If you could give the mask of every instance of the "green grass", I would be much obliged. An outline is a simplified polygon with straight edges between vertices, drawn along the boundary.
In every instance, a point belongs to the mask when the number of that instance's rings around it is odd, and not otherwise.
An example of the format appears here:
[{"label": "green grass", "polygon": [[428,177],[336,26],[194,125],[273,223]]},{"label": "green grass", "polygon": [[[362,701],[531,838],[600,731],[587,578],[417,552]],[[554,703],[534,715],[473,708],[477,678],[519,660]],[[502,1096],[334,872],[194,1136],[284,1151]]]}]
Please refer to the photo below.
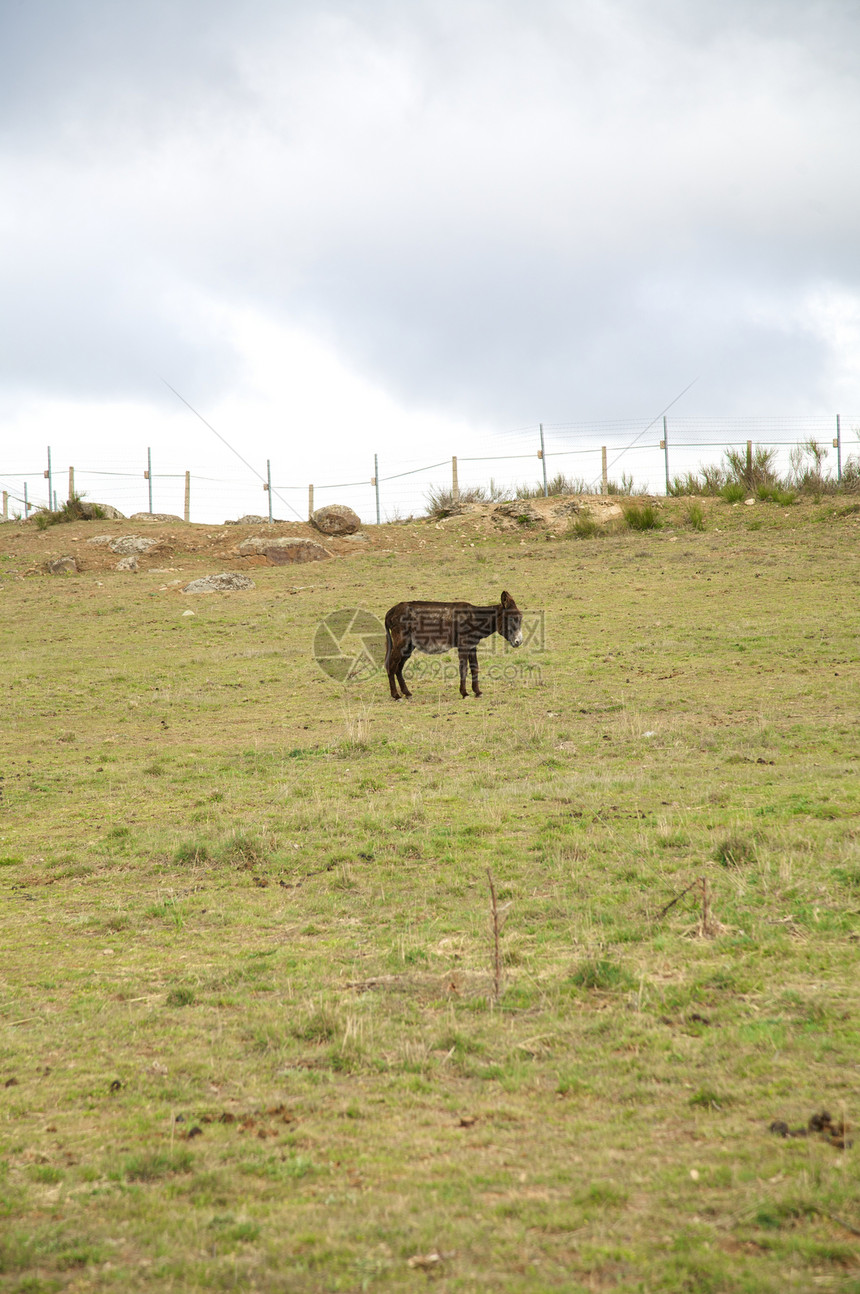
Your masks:
[{"label": "green grass", "polygon": [[[669,499],[661,528],[604,534],[601,544],[479,531],[471,518],[388,527],[377,550],[329,563],[297,594],[286,568],[254,568],[255,592],[188,601],[161,587],[163,576],[4,579],[3,819],[0,830],[5,935],[0,952],[0,1289],[23,1290],[496,1291],[856,1291],[860,1186],[857,1149],[770,1134],[772,1120],[803,1127],[814,1111],[858,1122],[860,822],[856,705],[860,668],[856,559],[860,514],[762,507],[763,528],[751,532],[748,509],[703,498],[704,533]],[[336,608],[363,606],[379,615],[402,596],[496,598],[502,588],[545,617],[544,649],[482,651],[483,698],[460,701],[455,680],[414,670],[414,701],[393,704],[380,675],[343,688],[317,669],[310,651],[317,622]],[[495,1001],[488,867],[503,911],[500,997]],[[701,930],[704,876],[713,926]],[[438,1252],[428,1269],[408,1260]]]}]

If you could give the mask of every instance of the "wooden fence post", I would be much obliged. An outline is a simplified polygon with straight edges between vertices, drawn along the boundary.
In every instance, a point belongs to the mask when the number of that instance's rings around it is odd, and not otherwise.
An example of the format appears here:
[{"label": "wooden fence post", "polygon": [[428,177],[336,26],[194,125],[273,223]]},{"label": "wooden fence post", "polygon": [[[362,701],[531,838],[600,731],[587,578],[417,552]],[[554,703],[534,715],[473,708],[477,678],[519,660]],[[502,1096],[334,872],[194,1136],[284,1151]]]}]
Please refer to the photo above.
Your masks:
[{"label": "wooden fence post", "polygon": [[3,522],[8,521],[8,493],[4,490],[2,494]]},{"label": "wooden fence post", "polygon": [[184,516],[185,523],[190,521],[190,501],[191,479],[190,471],[186,471],[185,476]]},{"label": "wooden fence post", "polygon": [[74,467],[70,466],[68,470],[69,474],[68,497],[69,502],[71,502],[74,496]]},{"label": "wooden fence post", "polygon": [[752,441],[748,439],[746,450],[746,484],[748,489],[752,491],[753,485],[752,474],[752,464],[753,460],[752,449]]},{"label": "wooden fence post", "polygon": [[452,499],[454,504],[458,504],[460,497],[458,478],[457,456],[452,456]]},{"label": "wooden fence post", "polygon": [[602,470],[602,487],[601,492],[604,496],[608,494],[607,458],[607,451],[606,446],[601,446]]},{"label": "wooden fence post", "polygon": [[542,463],[543,477],[543,491],[544,497],[548,497],[548,489],[546,463],[544,435],[543,425],[539,423],[540,445],[541,447],[538,456]]},{"label": "wooden fence post", "polygon": [[314,511],[314,485],[309,483],[308,490],[308,520],[310,521]]},{"label": "wooden fence post", "polygon": [[380,525],[380,511],[379,480],[378,455],[374,453],[374,476],[372,482],[375,489],[376,513],[376,524]]}]

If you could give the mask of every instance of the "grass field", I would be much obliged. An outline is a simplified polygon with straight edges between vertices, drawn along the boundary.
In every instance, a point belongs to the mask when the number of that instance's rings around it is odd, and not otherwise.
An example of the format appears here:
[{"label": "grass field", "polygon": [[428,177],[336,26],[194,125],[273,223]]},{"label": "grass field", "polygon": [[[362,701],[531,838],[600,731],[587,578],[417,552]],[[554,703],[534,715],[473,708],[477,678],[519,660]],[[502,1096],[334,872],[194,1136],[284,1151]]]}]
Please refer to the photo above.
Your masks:
[{"label": "grass field", "polygon": [[[3,626],[2,941],[0,1020],[0,1288],[6,1290],[513,1291],[860,1291],[860,1146],[837,1136],[774,1136],[774,1120],[798,1129],[823,1110],[853,1126],[860,1120],[860,742],[860,514],[835,504],[744,508],[706,499],[692,522],[682,500],[665,504],[662,529],[583,539],[488,533],[466,518],[382,528],[371,550],[306,569],[257,567],[254,592],[191,598],[166,588],[159,573],[19,577],[21,553],[0,531]],[[316,624],[338,607],[383,612],[405,596],[495,601],[505,587],[528,612],[544,611],[545,642],[485,659],[485,696],[461,702],[455,682],[421,670],[412,702],[391,703],[383,675],[343,686],[326,677],[311,656]],[[505,911],[497,998],[487,868]],[[184,576],[220,568],[190,544],[171,559]]]}]

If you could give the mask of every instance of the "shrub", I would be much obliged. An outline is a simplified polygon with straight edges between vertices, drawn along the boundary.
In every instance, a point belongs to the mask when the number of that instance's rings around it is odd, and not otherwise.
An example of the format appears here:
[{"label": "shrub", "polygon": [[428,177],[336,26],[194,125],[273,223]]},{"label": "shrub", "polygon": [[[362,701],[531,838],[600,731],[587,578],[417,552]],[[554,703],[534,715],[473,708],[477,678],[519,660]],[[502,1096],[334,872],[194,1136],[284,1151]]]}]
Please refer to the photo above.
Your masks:
[{"label": "shrub", "polygon": [[688,508],[685,515],[686,523],[693,529],[700,532],[705,531],[705,521],[703,507],[697,503],[693,503]]},{"label": "shrub", "polygon": [[653,505],[649,504],[642,505],[629,505],[624,508],[624,517],[627,525],[631,530],[642,531],[660,528],[662,524]]},{"label": "shrub", "polygon": [[720,493],[721,497],[728,503],[733,503],[742,501],[747,496],[747,488],[743,483],[735,481],[729,481],[721,488]]},{"label": "shrub", "polygon": [[44,530],[53,525],[67,523],[87,519],[104,519],[104,511],[97,505],[90,505],[85,511],[82,505],[83,496],[74,492],[66,502],[57,510],[53,510],[49,507],[36,510],[33,514],[33,519],[38,530]]}]

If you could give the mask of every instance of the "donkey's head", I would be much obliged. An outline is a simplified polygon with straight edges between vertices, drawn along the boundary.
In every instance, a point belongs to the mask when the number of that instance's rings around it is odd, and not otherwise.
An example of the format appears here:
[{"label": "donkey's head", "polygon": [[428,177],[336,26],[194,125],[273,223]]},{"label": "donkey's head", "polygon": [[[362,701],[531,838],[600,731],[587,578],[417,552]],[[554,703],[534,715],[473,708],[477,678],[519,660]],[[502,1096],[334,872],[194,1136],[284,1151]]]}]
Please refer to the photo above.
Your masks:
[{"label": "donkey's head", "polygon": [[497,608],[496,630],[514,647],[520,647],[523,641],[522,626],[522,615],[510,594],[503,590],[501,596],[500,603]]}]

